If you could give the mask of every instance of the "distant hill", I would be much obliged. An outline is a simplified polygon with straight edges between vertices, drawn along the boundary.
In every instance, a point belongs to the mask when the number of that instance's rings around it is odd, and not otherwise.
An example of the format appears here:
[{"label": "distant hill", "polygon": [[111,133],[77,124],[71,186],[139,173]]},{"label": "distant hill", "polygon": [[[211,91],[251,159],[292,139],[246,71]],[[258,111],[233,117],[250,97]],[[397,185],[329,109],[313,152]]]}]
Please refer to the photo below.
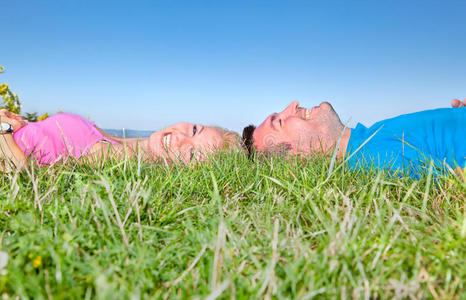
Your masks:
[{"label": "distant hill", "polygon": [[128,138],[141,137],[149,137],[154,131],[143,130],[121,129],[102,129],[106,132],[117,137],[124,137]]}]

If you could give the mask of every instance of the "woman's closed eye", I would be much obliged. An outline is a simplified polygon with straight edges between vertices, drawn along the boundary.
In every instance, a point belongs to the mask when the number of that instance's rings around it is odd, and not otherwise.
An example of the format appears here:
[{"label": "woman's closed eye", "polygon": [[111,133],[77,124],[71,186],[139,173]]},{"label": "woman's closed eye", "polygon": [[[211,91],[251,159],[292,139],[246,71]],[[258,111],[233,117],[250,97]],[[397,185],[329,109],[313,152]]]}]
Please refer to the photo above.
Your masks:
[{"label": "woman's closed eye", "polygon": [[193,128],[193,137],[197,132],[197,125],[194,125]]}]

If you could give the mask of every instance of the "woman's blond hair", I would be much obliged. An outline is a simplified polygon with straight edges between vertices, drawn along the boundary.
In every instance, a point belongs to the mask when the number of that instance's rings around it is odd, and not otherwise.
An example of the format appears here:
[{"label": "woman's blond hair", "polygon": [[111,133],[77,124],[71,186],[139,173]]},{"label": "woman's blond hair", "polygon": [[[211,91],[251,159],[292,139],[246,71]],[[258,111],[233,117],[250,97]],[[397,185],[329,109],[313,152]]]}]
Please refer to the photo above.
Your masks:
[{"label": "woman's blond hair", "polygon": [[240,136],[237,132],[230,130],[217,126],[213,126],[214,130],[215,129],[221,134],[222,138],[222,143],[220,146],[220,148],[227,151],[232,150],[236,150],[238,151],[242,149]]}]

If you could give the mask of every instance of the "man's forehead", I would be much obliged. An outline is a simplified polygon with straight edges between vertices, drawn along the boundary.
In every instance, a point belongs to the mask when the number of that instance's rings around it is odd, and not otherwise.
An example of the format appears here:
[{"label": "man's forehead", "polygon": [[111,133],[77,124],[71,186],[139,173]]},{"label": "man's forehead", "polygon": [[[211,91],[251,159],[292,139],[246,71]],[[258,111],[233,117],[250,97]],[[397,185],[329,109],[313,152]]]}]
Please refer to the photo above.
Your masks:
[{"label": "man's forehead", "polygon": [[257,136],[258,138],[262,133],[263,135],[264,130],[266,126],[266,122],[268,118],[266,120],[261,123],[261,124],[257,126],[253,133],[253,137],[255,140]]},{"label": "man's forehead", "polygon": [[269,115],[268,115],[266,119],[256,128],[255,132],[259,129],[260,129],[259,131],[265,130],[263,129],[269,127],[270,127],[270,123],[271,119],[273,121],[274,118],[276,118],[277,113],[273,113]]},{"label": "man's forehead", "polygon": [[[271,115],[254,130],[252,138],[253,139],[253,143],[258,150],[263,150],[269,146],[270,146],[271,141],[269,141],[271,134],[272,127],[271,129],[269,118],[270,119]],[[274,138],[272,139],[275,143],[276,138],[274,134]]]}]

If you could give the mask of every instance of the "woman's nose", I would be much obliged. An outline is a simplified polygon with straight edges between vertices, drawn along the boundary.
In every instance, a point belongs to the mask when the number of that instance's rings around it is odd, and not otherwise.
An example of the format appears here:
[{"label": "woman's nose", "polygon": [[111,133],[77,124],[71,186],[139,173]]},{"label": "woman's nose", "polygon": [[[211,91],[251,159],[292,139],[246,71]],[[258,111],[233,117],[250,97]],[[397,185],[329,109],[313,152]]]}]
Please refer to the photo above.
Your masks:
[{"label": "woman's nose", "polygon": [[177,147],[177,148],[181,148],[183,145],[187,144],[190,138],[191,137],[187,134],[182,132],[176,131],[178,132],[174,132],[172,137],[173,141],[173,145]]}]

